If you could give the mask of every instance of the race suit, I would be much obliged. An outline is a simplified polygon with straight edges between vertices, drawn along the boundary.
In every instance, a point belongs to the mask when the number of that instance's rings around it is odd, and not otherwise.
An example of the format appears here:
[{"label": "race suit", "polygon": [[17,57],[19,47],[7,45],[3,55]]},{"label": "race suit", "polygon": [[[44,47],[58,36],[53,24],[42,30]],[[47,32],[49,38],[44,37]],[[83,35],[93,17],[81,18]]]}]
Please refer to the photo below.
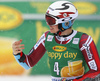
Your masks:
[{"label": "race suit", "polygon": [[[26,55],[22,52],[16,55],[15,56],[14,54],[15,58],[20,65],[26,69],[28,69],[34,66],[41,58],[41,57],[45,54],[46,50],[49,58],[50,69],[52,78],[52,81],[61,81],[61,79],[72,80],[74,79],[76,81],[75,79],[79,79],[77,80],[80,81],[82,81],[82,78],[86,77],[86,75],[93,73],[95,73],[96,75],[100,73],[100,64],[99,66],[100,60],[99,55],[97,49],[93,40],[92,37],[84,33],[73,30],[71,34],[69,35],[61,36],[57,36],[53,34],[48,31],[43,34],[31,50],[29,54],[27,55]],[[93,74],[90,76],[91,78]],[[81,80],[79,80],[80,77]]]}]

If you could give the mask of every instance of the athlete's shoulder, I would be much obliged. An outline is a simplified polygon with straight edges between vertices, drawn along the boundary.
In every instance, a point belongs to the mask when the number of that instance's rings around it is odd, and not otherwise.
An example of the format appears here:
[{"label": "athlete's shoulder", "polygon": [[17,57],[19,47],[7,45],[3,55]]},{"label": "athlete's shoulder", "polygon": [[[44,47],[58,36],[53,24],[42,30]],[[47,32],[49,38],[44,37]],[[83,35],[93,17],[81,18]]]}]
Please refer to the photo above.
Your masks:
[{"label": "athlete's shoulder", "polygon": [[83,39],[86,40],[88,39],[89,35],[83,32],[77,31],[77,33],[82,35],[81,38],[82,41]]},{"label": "athlete's shoulder", "polygon": [[83,33],[81,37],[81,41],[85,41],[89,38],[91,38],[91,36],[87,35],[89,34]]},{"label": "athlete's shoulder", "polygon": [[48,34],[51,35],[55,35],[52,33],[49,32],[51,31],[47,31],[44,33],[46,38]]},{"label": "athlete's shoulder", "polygon": [[47,34],[51,31],[47,31],[44,33],[46,38]]},{"label": "athlete's shoulder", "polygon": [[44,41],[46,39],[47,35],[50,31],[47,31],[43,33],[39,40],[43,39],[42,40]]},{"label": "athlete's shoulder", "polygon": [[91,36],[86,34],[82,34],[80,41],[79,47],[80,46],[81,48],[84,44],[85,45],[89,46],[93,40]]}]

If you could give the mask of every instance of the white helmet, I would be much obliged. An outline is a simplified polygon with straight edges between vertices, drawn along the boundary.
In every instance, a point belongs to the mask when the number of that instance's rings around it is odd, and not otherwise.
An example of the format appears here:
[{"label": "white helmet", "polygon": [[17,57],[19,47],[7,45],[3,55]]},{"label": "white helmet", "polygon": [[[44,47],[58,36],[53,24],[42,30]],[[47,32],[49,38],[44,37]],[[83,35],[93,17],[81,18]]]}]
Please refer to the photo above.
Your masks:
[{"label": "white helmet", "polygon": [[57,1],[53,3],[52,3],[48,8],[45,15],[45,18],[48,25],[58,25],[59,31],[63,31],[69,28],[73,25],[73,20],[78,16],[78,12],[74,5],[70,2],[68,1]]}]

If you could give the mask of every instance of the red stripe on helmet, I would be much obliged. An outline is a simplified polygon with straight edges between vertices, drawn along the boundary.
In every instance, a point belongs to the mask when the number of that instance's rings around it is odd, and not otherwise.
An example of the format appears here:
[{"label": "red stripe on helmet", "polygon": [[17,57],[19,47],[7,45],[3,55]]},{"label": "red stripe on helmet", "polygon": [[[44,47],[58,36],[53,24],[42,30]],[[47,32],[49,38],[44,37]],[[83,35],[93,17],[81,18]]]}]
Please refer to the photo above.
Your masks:
[{"label": "red stripe on helmet", "polygon": [[70,15],[68,14],[76,14],[73,12],[60,12],[61,15],[58,15],[59,18],[69,17]]}]

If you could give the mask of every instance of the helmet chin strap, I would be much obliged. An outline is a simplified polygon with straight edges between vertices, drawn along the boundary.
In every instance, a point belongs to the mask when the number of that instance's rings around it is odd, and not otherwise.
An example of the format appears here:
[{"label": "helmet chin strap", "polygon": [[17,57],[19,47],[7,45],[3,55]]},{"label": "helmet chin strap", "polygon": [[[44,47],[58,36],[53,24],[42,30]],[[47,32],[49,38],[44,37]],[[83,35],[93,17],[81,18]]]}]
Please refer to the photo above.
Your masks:
[{"label": "helmet chin strap", "polygon": [[66,30],[72,26],[73,24],[73,22],[71,21],[67,22],[66,22],[58,24],[58,27],[59,31],[54,35],[56,35],[60,36],[62,32]]},{"label": "helmet chin strap", "polygon": [[56,33],[54,33],[54,35],[59,36],[61,35],[61,31],[60,30]]}]

